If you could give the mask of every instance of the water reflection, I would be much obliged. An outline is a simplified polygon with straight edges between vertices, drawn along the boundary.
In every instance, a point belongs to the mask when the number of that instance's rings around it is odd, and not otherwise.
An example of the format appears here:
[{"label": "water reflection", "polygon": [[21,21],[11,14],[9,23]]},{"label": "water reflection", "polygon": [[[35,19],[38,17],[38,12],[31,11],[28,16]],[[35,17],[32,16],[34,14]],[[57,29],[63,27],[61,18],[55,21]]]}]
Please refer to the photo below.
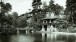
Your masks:
[{"label": "water reflection", "polygon": [[34,37],[29,34],[30,35],[26,35],[23,34],[19,35],[15,36],[15,35],[11,37],[11,41],[9,42],[34,42]]},{"label": "water reflection", "polygon": [[50,33],[52,34],[48,33],[47,34],[45,33],[28,33],[30,34],[25,34],[13,35],[7,35],[9,36],[5,35],[0,35],[0,42],[76,42],[76,36],[74,35],[66,35],[58,34],[54,34]]}]

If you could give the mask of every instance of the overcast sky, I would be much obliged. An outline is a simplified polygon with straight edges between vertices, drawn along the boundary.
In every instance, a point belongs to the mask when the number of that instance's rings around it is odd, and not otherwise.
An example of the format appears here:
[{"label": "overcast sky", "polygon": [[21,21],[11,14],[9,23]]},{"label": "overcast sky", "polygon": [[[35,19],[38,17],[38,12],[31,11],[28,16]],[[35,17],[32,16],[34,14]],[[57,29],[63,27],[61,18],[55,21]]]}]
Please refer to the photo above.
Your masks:
[{"label": "overcast sky", "polygon": [[[32,3],[32,0],[4,0],[4,2],[7,2],[11,4],[12,6],[12,12],[16,12],[20,15],[29,11],[28,9],[32,9],[32,5],[31,7]],[[66,0],[54,0],[56,5],[56,3],[57,3],[65,8],[66,2]],[[50,0],[42,0],[42,2],[45,1],[47,2],[47,6],[48,5]]]}]

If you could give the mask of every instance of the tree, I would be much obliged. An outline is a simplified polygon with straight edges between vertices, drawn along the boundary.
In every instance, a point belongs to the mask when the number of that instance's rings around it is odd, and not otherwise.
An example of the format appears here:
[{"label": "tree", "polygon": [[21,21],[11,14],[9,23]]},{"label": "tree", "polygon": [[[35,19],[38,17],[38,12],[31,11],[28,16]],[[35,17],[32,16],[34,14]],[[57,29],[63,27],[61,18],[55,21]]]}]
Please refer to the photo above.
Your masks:
[{"label": "tree", "polygon": [[55,10],[55,5],[53,0],[51,0],[49,3],[48,9],[50,10],[48,11],[54,12]]},{"label": "tree", "polygon": [[42,0],[33,0],[32,5],[34,9],[39,9],[41,4],[42,4],[41,1]]},{"label": "tree", "polygon": [[60,13],[63,9],[63,7],[57,4],[54,4],[54,1],[52,0],[49,2],[48,10],[51,12],[54,12],[56,16],[57,15],[60,14]]},{"label": "tree", "polygon": [[6,20],[5,17],[5,13],[9,12],[10,10],[11,12],[12,6],[11,7],[10,3],[8,3],[0,2],[1,9],[0,10],[1,10],[0,15],[0,21],[2,25]]},{"label": "tree", "polygon": [[18,18],[18,13],[17,12],[13,12],[13,14],[12,12],[13,18]]},{"label": "tree", "polygon": [[12,22],[13,18],[11,14],[7,13],[7,16],[6,14],[5,18],[8,23],[8,24],[12,25]]},{"label": "tree", "polygon": [[12,7],[10,4],[11,3],[8,3],[4,4],[4,2],[0,2],[1,8],[1,12],[2,14],[0,14],[1,15],[5,13],[9,11],[11,11]]},{"label": "tree", "polygon": [[66,4],[67,3],[66,7],[68,7],[65,9],[69,10],[67,11],[71,13],[71,15],[70,15],[72,19],[72,23],[76,23],[75,20],[76,22],[76,1],[74,0],[67,0]]},{"label": "tree", "polygon": [[47,5],[45,1],[43,3],[43,7],[41,8],[46,9],[47,7]]},{"label": "tree", "polygon": [[46,13],[49,9],[48,10],[48,6],[44,0],[43,5],[42,9],[43,7],[42,11],[43,9],[44,14],[46,14]]},{"label": "tree", "polygon": [[57,15],[61,13],[62,10],[64,12],[63,6],[61,6],[57,4],[55,6],[55,14]]},{"label": "tree", "polygon": [[12,23],[15,27],[17,24],[18,13],[17,12],[13,12],[12,14],[13,20],[12,18]]},{"label": "tree", "polygon": [[41,10],[41,8],[40,7],[42,3],[41,4],[41,0],[33,0],[32,7],[33,5],[33,10],[32,11],[35,23],[36,22],[37,22],[39,14],[40,14]]},{"label": "tree", "polygon": [[23,28],[27,26],[27,20],[26,22],[27,18],[25,15],[26,14],[23,14],[19,16],[16,20],[16,27],[22,27]]},{"label": "tree", "polygon": [[33,8],[32,13],[33,14],[32,21],[33,21],[30,26],[34,26],[32,27],[37,28],[38,26],[39,24],[40,26],[40,21],[44,16],[42,15],[44,15],[40,6],[42,5],[42,4],[41,0],[33,0],[32,5]]}]

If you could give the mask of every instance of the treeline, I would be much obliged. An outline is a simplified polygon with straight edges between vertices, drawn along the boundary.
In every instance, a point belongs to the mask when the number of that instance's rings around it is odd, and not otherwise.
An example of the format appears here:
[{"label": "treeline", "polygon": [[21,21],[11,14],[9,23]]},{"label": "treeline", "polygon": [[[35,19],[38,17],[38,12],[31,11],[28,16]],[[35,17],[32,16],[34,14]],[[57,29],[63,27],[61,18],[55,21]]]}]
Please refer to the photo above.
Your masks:
[{"label": "treeline", "polygon": [[[62,14],[66,15],[67,18],[65,19],[69,22],[71,22],[75,23],[76,19],[75,15],[76,17],[75,13],[76,15],[76,8],[75,10],[76,6],[76,1],[72,0],[68,1],[70,0],[67,0],[66,4],[67,3],[65,11],[63,7],[57,4],[56,3],[55,5],[53,0],[50,0],[49,5],[45,4],[47,3],[45,2],[42,3],[41,0],[33,0],[32,4],[33,10],[31,12],[25,13],[19,16],[18,17],[18,13],[16,12],[12,12],[12,14],[8,13],[12,10],[12,5],[9,4],[11,3],[8,3],[0,2],[0,7],[1,5],[0,12],[0,31],[3,31],[3,29],[7,29],[8,31],[8,28],[18,28],[16,27],[21,28],[23,28],[27,26],[32,27],[39,30],[40,28],[41,30],[41,22],[42,24],[41,20],[44,18],[45,18],[47,12],[51,13],[52,12],[56,15]],[[28,14],[32,14],[31,21],[33,22],[28,23],[27,20],[30,20],[28,16]],[[41,6],[42,5],[42,8]],[[64,25],[65,27],[65,24]]]}]

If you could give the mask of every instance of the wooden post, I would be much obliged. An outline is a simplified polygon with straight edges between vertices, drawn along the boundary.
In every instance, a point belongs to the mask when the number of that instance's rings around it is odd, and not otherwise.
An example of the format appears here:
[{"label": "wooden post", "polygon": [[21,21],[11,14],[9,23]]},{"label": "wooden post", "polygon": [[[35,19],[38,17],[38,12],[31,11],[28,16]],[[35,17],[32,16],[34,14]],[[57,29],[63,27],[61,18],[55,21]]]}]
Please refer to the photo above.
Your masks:
[{"label": "wooden post", "polygon": [[50,25],[47,25],[47,31],[50,31],[51,30]]},{"label": "wooden post", "polygon": [[51,19],[50,22],[48,23],[51,23]]},{"label": "wooden post", "polygon": [[42,26],[42,30],[40,31],[45,31],[44,26],[43,24]]},{"label": "wooden post", "polygon": [[54,28],[53,25],[50,26],[51,30],[49,31],[53,32]]},{"label": "wooden post", "polygon": [[44,24],[44,21],[43,22]]},{"label": "wooden post", "polygon": [[26,28],[25,31],[26,35],[28,32],[28,30]]},{"label": "wooden post", "polygon": [[47,24],[47,19],[46,22]]},{"label": "wooden post", "polygon": [[17,34],[19,34],[19,29],[17,29]]}]

